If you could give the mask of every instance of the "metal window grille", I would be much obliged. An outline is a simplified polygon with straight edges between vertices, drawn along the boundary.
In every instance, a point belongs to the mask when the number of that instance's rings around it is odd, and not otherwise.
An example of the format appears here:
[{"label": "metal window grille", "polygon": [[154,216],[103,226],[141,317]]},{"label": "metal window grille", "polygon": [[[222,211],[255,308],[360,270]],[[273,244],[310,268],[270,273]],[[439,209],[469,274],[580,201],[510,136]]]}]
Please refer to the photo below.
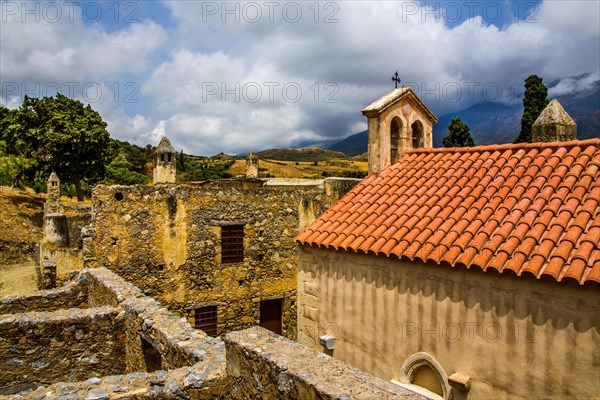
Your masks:
[{"label": "metal window grille", "polygon": [[222,263],[226,263],[243,262],[244,260],[243,254],[244,254],[244,225],[227,225],[222,227],[221,234],[221,246],[222,250],[221,255],[221,259]]},{"label": "metal window grille", "polygon": [[217,328],[217,306],[206,306],[195,310],[195,328],[203,330],[207,335],[212,336],[217,336],[218,333]]}]

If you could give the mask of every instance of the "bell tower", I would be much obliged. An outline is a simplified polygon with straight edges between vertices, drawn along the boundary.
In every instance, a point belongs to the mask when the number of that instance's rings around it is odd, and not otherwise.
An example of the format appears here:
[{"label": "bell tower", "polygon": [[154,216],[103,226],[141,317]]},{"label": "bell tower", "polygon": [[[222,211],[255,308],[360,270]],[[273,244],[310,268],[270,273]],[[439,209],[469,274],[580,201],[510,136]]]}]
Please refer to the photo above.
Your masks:
[{"label": "bell tower", "polygon": [[437,118],[433,113],[418,97],[411,89],[402,87],[394,89],[362,110],[362,114],[368,118],[368,147],[369,173],[377,172],[399,161],[405,151],[416,148],[432,148],[432,125],[437,122]]}]

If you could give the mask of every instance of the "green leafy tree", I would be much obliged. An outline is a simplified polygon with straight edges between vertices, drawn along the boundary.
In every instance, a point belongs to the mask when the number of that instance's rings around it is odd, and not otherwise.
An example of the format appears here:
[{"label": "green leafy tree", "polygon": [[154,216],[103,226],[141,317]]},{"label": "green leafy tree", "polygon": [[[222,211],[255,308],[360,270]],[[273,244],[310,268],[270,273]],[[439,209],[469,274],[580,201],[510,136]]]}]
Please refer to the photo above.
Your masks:
[{"label": "green leafy tree", "polygon": [[106,175],[104,182],[108,184],[127,185],[147,184],[149,180],[148,176],[135,171],[132,164],[127,159],[124,150],[118,156],[114,158],[110,164],[106,168]]},{"label": "green leafy tree", "polygon": [[55,97],[45,97],[40,99],[25,97],[23,103],[17,112],[13,122],[5,134],[5,141],[9,152],[23,156],[32,161],[32,167],[46,175],[51,171],[55,171],[63,182],[74,184],[78,200],[83,201],[83,194],[81,189],[82,179],[90,186],[104,177],[106,168],[114,156],[115,145],[106,129],[106,124],[100,115],[89,106],[60,94]]},{"label": "green leafy tree", "polygon": [[451,147],[459,147],[474,146],[474,141],[470,133],[470,129],[468,125],[462,121],[460,115],[451,120],[449,127],[448,125],[449,134],[443,138],[443,145],[448,148]]},{"label": "green leafy tree", "polygon": [[532,137],[531,132],[533,124],[540,114],[549,103],[547,96],[548,91],[546,86],[543,83],[543,79],[535,75],[530,75],[525,81],[525,92],[523,100],[524,109],[521,121],[521,129],[520,133],[515,140],[515,143],[530,142],[532,141]]},{"label": "green leafy tree", "polygon": [[23,179],[34,178],[36,163],[26,151],[28,147],[19,133],[20,126],[19,121],[19,110],[11,110],[0,106],[0,142],[2,142],[3,164],[3,172],[11,177],[6,176],[1,180],[6,184],[9,180],[12,187],[19,187]]},{"label": "green leafy tree", "polygon": [[176,170],[178,171],[185,172],[187,169],[187,158],[185,154],[184,155],[183,150],[181,150],[178,154],[176,164]]}]

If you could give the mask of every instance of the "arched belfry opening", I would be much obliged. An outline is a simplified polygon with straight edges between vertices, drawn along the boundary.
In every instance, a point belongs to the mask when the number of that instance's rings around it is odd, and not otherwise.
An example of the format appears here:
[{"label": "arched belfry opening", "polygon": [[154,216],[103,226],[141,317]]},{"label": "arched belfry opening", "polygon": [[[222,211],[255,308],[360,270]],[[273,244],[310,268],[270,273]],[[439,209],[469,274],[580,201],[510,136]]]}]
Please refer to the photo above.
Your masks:
[{"label": "arched belfry opening", "polygon": [[432,148],[432,126],[438,119],[410,88],[403,87],[392,90],[361,111],[368,119],[368,147],[369,173],[378,172],[400,161],[403,156],[405,150],[412,148]]},{"label": "arched belfry opening", "polygon": [[401,144],[400,142],[401,138],[400,134],[402,125],[401,119],[397,118],[392,119],[390,130],[390,160],[392,165],[399,161],[400,156]]},{"label": "arched belfry opening", "polygon": [[413,149],[426,147],[424,145],[424,140],[423,125],[420,121],[416,121],[411,125],[412,147]]}]

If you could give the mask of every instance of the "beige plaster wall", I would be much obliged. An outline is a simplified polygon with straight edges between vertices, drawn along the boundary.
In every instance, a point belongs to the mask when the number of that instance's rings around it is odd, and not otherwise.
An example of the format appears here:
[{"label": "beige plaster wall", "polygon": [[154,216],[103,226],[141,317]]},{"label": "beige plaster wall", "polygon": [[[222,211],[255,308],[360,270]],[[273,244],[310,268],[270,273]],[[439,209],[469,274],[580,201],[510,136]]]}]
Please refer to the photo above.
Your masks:
[{"label": "beige plaster wall", "polygon": [[153,180],[154,184],[165,183],[176,183],[176,170],[175,163],[160,162],[153,168]]},{"label": "beige plaster wall", "polygon": [[438,361],[447,377],[457,372],[471,378],[471,390],[466,393],[453,390],[455,398],[598,398],[600,394],[600,318],[597,309],[600,299],[598,287],[580,287],[574,283],[539,280],[529,276],[522,277],[435,265],[427,265],[394,259],[305,247],[300,248],[298,274],[298,339],[301,343],[323,351],[317,338],[327,333],[335,335],[334,357],[386,380],[401,380],[401,369],[407,359],[418,352],[426,352]]}]

